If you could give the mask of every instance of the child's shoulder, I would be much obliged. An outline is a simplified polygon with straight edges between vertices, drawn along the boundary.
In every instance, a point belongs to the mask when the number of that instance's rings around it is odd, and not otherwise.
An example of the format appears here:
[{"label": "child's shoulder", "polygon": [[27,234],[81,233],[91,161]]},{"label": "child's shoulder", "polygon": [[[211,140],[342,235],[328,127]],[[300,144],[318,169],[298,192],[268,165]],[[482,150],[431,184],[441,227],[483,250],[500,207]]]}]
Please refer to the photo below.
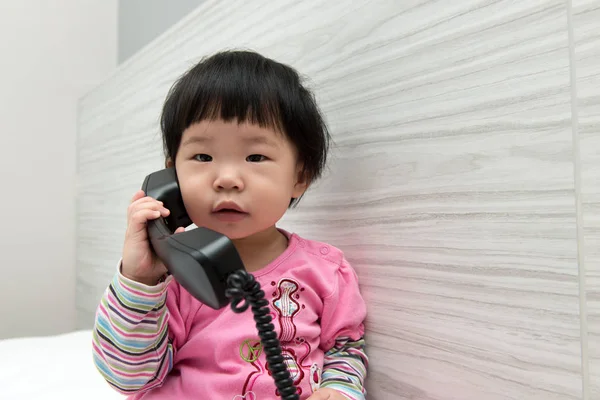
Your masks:
[{"label": "child's shoulder", "polygon": [[295,233],[290,233],[290,244],[296,247],[294,252],[297,257],[303,257],[310,258],[312,262],[318,262],[336,268],[336,269],[340,267],[345,259],[343,251],[337,247],[325,242],[320,241],[303,237]]},{"label": "child's shoulder", "polygon": [[339,290],[342,283],[346,286],[352,283],[358,282],[358,276],[346,258],[342,250],[335,246],[325,242],[317,240],[305,238],[295,233],[288,235],[290,241],[289,245],[291,251],[288,258],[284,262],[285,267],[275,272],[284,276],[292,276],[299,279],[323,297],[328,297]]}]

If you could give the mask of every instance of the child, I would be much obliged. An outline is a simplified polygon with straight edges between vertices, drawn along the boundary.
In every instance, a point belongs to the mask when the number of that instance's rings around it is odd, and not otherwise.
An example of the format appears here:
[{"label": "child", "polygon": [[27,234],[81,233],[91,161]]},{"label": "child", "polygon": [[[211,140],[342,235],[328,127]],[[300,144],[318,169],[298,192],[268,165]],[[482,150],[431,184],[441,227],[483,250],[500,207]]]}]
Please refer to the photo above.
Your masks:
[{"label": "child", "polygon": [[[320,176],[326,161],[329,139],[327,129],[311,94],[303,87],[296,70],[247,50],[219,53],[202,61],[181,77],[171,89],[164,105],[161,122],[167,167],[175,166],[185,207],[193,223],[219,232],[232,240],[247,270],[252,273],[265,291],[286,362],[301,399],[365,399],[364,382],[367,366],[363,335],[366,307],[360,293],[356,274],[340,250],[327,244],[305,239],[275,226],[288,208],[295,205],[310,185]],[[257,400],[278,399],[278,393],[268,370],[251,311],[236,315],[228,306],[216,311],[202,304],[185,291],[168,273],[163,264],[151,252],[146,234],[146,221],[168,215],[169,211],[159,202],[137,191],[128,209],[128,223],[122,256],[117,272],[99,304],[93,337],[93,356],[98,370],[115,389],[133,399],[182,399]]]}]

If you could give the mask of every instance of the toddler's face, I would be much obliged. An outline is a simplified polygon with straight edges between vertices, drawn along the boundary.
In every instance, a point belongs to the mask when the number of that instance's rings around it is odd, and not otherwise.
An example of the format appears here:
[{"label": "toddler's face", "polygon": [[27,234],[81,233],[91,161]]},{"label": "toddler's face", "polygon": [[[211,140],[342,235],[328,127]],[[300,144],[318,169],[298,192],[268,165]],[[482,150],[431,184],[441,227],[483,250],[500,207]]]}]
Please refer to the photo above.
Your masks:
[{"label": "toddler's face", "polygon": [[292,197],[299,197],[306,189],[307,185],[300,177],[300,168],[294,147],[285,136],[272,130],[249,124],[228,123],[219,120],[201,122],[191,126],[184,132],[175,163],[183,199],[189,216],[196,225],[206,227],[225,235],[231,239],[244,238],[272,227],[284,214]]}]

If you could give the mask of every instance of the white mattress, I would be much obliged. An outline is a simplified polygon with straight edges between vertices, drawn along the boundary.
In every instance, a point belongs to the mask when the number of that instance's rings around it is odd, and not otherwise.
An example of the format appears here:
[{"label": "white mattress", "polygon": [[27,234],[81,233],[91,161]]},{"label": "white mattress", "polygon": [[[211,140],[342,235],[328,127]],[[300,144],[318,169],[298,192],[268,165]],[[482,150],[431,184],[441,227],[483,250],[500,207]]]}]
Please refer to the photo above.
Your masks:
[{"label": "white mattress", "polygon": [[125,398],[110,387],[95,368],[92,358],[91,338],[91,330],[74,332],[57,336],[9,339],[0,341],[0,399],[5,400],[37,399],[42,400],[60,399],[65,400],[77,399],[96,400],[121,400]]}]

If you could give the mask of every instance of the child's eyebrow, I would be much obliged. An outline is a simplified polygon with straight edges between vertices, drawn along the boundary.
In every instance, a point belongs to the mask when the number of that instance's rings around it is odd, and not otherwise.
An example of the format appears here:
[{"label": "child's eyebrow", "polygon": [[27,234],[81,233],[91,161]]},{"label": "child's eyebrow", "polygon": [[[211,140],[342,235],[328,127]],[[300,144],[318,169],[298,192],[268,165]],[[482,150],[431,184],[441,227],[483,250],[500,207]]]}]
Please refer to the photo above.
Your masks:
[{"label": "child's eyebrow", "polygon": [[183,146],[196,143],[205,143],[210,142],[212,141],[212,137],[197,136],[192,136],[184,141],[182,144],[182,146]]},{"label": "child's eyebrow", "polygon": [[278,144],[273,140],[265,136],[249,136],[251,137],[246,137],[241,140],[245,142],[253,144],[263,144],[275,147],[278,147]]}]

